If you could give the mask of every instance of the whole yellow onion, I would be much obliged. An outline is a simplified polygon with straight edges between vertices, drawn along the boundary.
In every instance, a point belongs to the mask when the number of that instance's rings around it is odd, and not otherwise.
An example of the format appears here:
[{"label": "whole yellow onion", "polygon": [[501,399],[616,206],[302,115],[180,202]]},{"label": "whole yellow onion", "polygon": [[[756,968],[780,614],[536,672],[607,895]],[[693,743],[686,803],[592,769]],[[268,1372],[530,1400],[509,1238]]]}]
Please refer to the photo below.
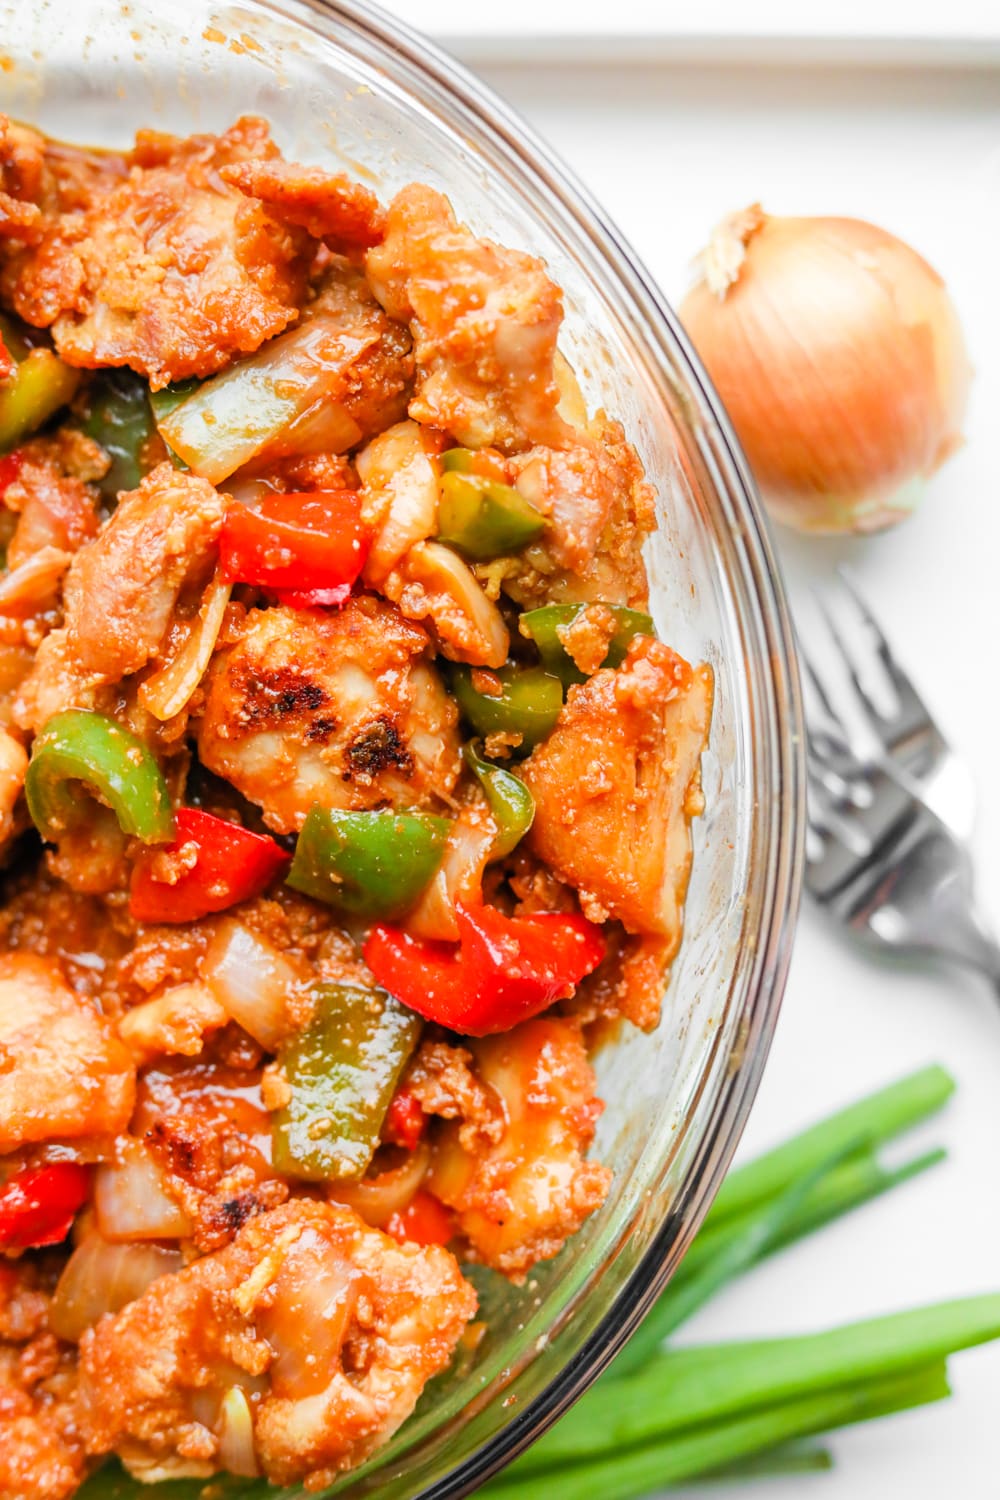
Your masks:
[{"label": "whole yellow onion", "polygon": [[876,531],[908,515],[926,478],[960,445],[971,370],[957,314],[942,279],[914,250],[890,234],[866,222],[844,218],[770,218],[757,204],[720,224],[701,259],[701,278],[682,303],[680,316],[729,413],[770,511],[779,520],[802,531],[826,533]]}]

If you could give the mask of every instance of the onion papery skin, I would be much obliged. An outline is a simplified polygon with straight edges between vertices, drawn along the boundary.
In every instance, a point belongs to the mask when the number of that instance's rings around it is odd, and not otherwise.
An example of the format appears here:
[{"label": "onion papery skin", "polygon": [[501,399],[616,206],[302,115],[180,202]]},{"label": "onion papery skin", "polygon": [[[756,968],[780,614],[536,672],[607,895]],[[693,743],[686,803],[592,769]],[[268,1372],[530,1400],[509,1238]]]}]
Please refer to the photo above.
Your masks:
[{"label": "onion papery skin", "polygon": [[830,534],[882,530],[911,513],[924,480],[961,444],[971,371],[959,318],[942,279],[911,247],[874,225],[848,218],[776,218],[751,209],[729,221],[743,245],[728,256],[731,285],[703,277],[681,304],[681,318],[729,414],[771,515],[800,531]]}]

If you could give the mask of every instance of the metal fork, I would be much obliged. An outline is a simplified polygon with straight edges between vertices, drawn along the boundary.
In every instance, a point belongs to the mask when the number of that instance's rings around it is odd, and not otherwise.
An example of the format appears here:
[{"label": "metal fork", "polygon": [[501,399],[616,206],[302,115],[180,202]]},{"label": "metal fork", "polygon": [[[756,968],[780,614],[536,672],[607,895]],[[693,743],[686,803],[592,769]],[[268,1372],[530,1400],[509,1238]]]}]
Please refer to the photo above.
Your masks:
[{"label": "metal fork", "polygon": [[[806,884],[815,900],[855,933],[879,947],[954,961],[984,973],[1000,996],[1000,947],[975,903],[972,859],[967,841],[975,806],[970,772],[946,740],[856,588],[844,575],[838,615],[852,614],[852,645],[831,610],[823,608],[830,643],[845,672],[841,695],[815,655],[801,648],[809,700],[807,758],[809,819]],[[883,698],[873,691],[873,678],[881,674]],[[895,701],[887,707],[885,692]]]}]

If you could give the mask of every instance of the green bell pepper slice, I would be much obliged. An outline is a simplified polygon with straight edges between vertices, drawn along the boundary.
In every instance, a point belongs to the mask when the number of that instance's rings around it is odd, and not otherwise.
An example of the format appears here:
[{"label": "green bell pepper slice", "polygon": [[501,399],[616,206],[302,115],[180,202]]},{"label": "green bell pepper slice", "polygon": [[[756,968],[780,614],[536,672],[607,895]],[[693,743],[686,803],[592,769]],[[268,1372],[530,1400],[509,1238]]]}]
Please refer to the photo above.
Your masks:
[{"label": "green bell pepper slice", "polygon": [[148,843],[169,843],[174,834],[174,817],[168,788],[154,756],[138,737],[106,715],[82,710],[68,710],[50,718],[34,742],[25,781],[26,802],[34,825],[45,840],[54,843],[86,822],[89,807],[73,783],[82,782],[96,792],[112,809],[123,832]]},{"label": "green bell pepper slice", "polygon": [[443,472],[470,473],[485,473],[478,451],[463,447],[456,447],[446,450],[441,456],[440,462]]},{"label": "green bell pepper slice", "polygon": [[287,883],[302,893],[356,915],[376,919],[398,918],[413,906],[439,867],[450,825],[448,819],[425,813],[384,810],[355,812],[314,807],[309,812],[299,836]]},{"label": "green bell pepper slice", "polygon": [[155,429],[147,383],[128,369],[111,369],[103,372],[89,393],[88,408],[82,430],[103,447],[112,460],[110,469],[100,482],[100,487],[106,499],[115,500],[118,494],[136,489],[147,470],[142,458],[143,450]]},{"label": "green bell pepper slice", "polygon": [[29,347],[9,318],[0,318],[0,333],[8,350],[17,362],[17,368],[8,380],[0,384],[0,452],[7,453],[42,425],[73,398],[82,380],[82,372],[64,363],[50,347]]},{"label": "green bell pepper slice", "polygon": [[149,393],[149,401],[155,425],[167,450],[170,459],[175,469],[186,472],[190,467],[170,445],[162,431],[162,424],[191,396],[206,382],[195,377],[191,377]]},{"label": "green bell pepper slice", "polygon": [[512,733],[521,735],[520,749],[529,750],[546,738],[555,725],[562,707],[563,693],[561,681],[540,667],[525,667],[509,662],[493,674],[499,679],[502,691],[499,696],[485,695],[473,686],[471,668],[463,664],[451,664],[450,675],[452,689],[462,714],[475,731],[482,737],[493,733]]},{"label": "green bell pepper slice", "polygon": [[318,988],[312,1022],[277,1053],[291,1092],[288,1102],[272,1120],[273,1161],[279,1172],[313,1181],[356,1179],[364,1174],[378,1144],[383,1121],[401,1075],[422,1031],[420,1018],[381,989],[331,983]]},{"label": "green bell pepper slice", "polygon": [[533,796],[524,782],[511,771],[482,757],[474,743],[468,743],[463,750],[463,756],[469,768],[477,778],[485,794],[498,831],[490,852],[491,859],[499,859],[510,853],[530,828],[534,819],[535,807]]},{"label": "green bell pepper slice", "polygon": [[438,540],[453,547],[473,560],[487,560],[518,550],[539,535],[545,525],[545,517],[514,488],[497,480],[474,473],[446,469],[439,483]]},{"label": "green bell pepper slice", "polygon": [[[560,639],[559,630],[571,626],[590,605],[582,604],[548,605],[523,613],[519,621],[520,632],[535,642],[544,666],[567,686],[587,681],[587,675],[579,669]],[[622,664],[631,640],[638,635],[655,635],[655,626],[648,614],[621,606],[601,604],[615,617],[617,628],[609,643],[602,667],[616,668]]]}]

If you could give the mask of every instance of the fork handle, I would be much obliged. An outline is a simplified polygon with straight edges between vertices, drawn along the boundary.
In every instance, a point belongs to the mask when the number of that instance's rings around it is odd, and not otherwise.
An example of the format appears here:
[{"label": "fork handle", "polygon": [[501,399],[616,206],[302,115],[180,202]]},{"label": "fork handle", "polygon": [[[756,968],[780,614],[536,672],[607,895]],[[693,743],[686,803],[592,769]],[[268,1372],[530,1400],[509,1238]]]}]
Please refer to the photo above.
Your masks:
[{"label": "fork handle", "polygon": [[966,966],[977,971],[990,981],[998,999],[1000,999],[1000,946],[990,927],[974,908],[968,914],[965,924],[959,924],[953,931],[955,940],[950,946],[950,955]]}]

